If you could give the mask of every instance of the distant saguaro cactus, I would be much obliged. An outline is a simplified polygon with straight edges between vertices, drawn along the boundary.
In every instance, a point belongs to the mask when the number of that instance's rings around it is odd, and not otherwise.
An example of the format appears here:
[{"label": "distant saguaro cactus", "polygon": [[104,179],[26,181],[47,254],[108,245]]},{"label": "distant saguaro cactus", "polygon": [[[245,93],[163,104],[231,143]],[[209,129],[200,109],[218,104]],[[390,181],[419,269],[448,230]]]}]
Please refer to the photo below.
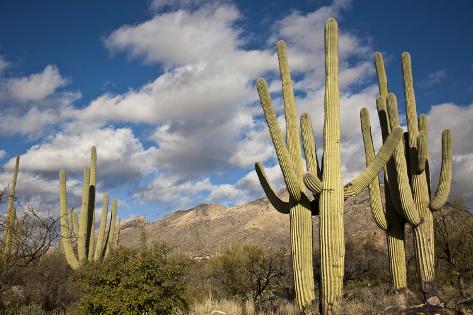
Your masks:
[{"label": "distant saguaro cactus", "polygon": [[[84,261],[100,260],[105,256],[105,252],[113,245],[107,241],[104,244],[104,239],[107,222],[108,206],[108,201],[109,197],[107,193],[104,194],[104,198],[100,225],[96,244],[90,244],[95,241],[92,237],[95,233],[93,215],[95,208],[91,202],[95,203],[95,187],[91,187],[91,183],[96,184],[96,174],[95,170],[96,160],[96,149],[92,146],[91,155],[91,172],[88,166],[84,168],[83,190],[82,197],[82,207],[80,217],[80,222],[78,222],[78,212],[72,211],[70,220],[67,208],[66,174],[64,170],[59,171],[60,197],[60,205],[61,237],[65,255],[68,263],[73,269],[77,269]],[[109,225],[109,231],[114,229],[114,225],[117,209],[117,201],[113,199],[114,208],[113,208],[111,221]],[[75,255],[72,242],[73,234],[78,236],[78,255]],[[94,194],[93,198],[89,194]]]},{"label": "distant saguaro cactus", "polygon": [[[323,314],[336,313],[339,309],[342,295],[344,256],[343,204],[345,198],[356,195],[372,182],[389,159],[402,136],[402,129],[396,127],[373,161],[358,177],[344,187],[341,174],[340,149],[340,113],[338,75],[338,27],[335,19],[328,19],[325,28],[325,51],[326,65],[324,147],[323,168],[319,167],[310,117],[307,113],[302,114],[301,119],[302,137],[308,174],[303,175],[303,167],[300,138],[292,85],[284,42],[278,42],[278,56],[282,81],[286,126],[286,144],[284,141],[271,100],[265,79],[257,79],[257,86],[262,106],[279,163],[289,195],[289,201],[280,200],[269,183],[261,163],[256,163],[256,170],[261,184],[271,204],[280,212],[290,214],[291,242],[296,298],[299,308],[303,309],[312,303],[314,296],[314,282],[312,268],[312,225],[311,214],[320,214],[320,233],[321,265],[320,294],[321,310]],[[305,192],[304,182],[316,198],[311,203]]]},{"label": "distant saguaro cactus", "polygon": [[[404,222],[411,224],[414,229],[415,250],[418,272],[420,276],[422,291],[425,299],[436,293],[433,286],[434,274],[434,241],[432,212],[442,208],[446,201],[450,190],[452,171],[452,138],[450,130],[446,129],[442,134],[442,160],[438,187],[435,195],[431,196],[429,161],[428,150],[428,126],[427,117],[423,115],[417,117],[410,56],[407,52],[402,54],[402,68],[404,83],[408,131],[405,135],[404,143],[398,145],[392,158],[385,170],[385,188],[386,210],[383,212],[379,190],[374,183],[370,188],[371,204],[375,220],[381,228],[387,232],[391,270],[395,290],[407,288],[404,245]],[[400,126],[396,98],[394,94],[388,92],[388,83],[381,53],[375,53],[375,59],[380,95],[377,99],[377,108],[384,140],[391,129]],[[372,146],[371,139],[365,136],[364,129],[365,150],[370,151]],[[385,223],[377,219],[382,217],[385,212]],[[370,124],[365,122],[365,129]],[[367,164],[369,162],[367,153]]]},{"label": "distant saguaro cactus", "polygon": [[4,226],[3,241],[3,246],[2,251],[4,256],[8,256],[11,254],[13,238],[14,238],[13,232],[15,223],[16,216],[16,212],[14,208],[15,193],[20,157],[17,155],[13,172],[12,181],[10,187],[10,192],[8,202],[7,215]]}]

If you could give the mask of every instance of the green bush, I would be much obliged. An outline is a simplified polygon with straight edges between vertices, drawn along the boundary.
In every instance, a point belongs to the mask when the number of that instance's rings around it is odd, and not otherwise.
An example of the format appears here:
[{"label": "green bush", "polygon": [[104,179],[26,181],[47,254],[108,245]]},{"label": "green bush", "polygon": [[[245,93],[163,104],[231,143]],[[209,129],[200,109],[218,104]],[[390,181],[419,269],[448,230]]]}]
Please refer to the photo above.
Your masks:
[{"label": "green bush", "polygon": [[80,311],[84,313],[101,314],[142,314],[146,313],[155,314],[168,314],[188,310],[188,297],[186,287],[183,280],[188,260],[182,257],[169,255],[169,250],[163,246],[155,246],[145,249],[138,249],[120,248],[112,252],[108,258],[102,262],[86,264],[78,270],[76,280],[83,295],[80,300]]}]

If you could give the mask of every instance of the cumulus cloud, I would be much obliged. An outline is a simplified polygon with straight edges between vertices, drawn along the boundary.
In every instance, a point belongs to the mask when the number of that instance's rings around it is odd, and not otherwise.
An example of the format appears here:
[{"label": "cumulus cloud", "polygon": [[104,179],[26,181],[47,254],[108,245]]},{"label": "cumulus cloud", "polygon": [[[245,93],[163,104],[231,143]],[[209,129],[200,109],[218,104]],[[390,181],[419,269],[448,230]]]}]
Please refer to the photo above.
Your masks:
[{"label": "cumulus cloud", "polygon": [[198,63],[202,61],[209,61],[213,58],[223,58],[229,54],[233,54],[239,42],[239,32],[231,26],[239,17],[239,11],[232,6],[221,6],[217,8],[207,7],[191,12],[182,10],[158,15],[146,22],[136,25],[125,25],[111,33],[105,40],[106,47],[113,51],[125,50],[135,57],[144,57],[145,61],[150,63],[159,62],[168,65],[182,65],[192,63]]},{"label": "cumulus cloud", "polygon": [[4,88],[0,92],[0,97],[21,102],[36,101],[42,100],[54,93],[58,88],[64,86],[67,82],[67,80],[61,76],[56,66],[52,65],[47,65],[42,72],[32,74],[28,76],[17,78],[11,78],[6,80]]}]

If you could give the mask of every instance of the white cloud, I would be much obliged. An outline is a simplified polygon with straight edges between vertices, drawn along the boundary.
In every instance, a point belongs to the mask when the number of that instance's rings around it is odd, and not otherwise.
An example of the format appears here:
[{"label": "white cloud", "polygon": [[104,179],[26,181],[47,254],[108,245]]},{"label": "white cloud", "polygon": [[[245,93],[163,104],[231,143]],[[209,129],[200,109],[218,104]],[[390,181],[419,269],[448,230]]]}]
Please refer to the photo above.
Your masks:
[{"label": "white cloud", "polygon": [[64,86],[67,82],[67,80],[61,76],[56,66],[52,65],[47,65],[42,72],[32,74],[28,76],[17,78],[12,78],[4,80],[5,87],[0,92],[0,96],[5,99],[12,99],[20,102],[39,101],[44,99],[52,94],[60,87]]},{"label": "white cloud", "polygon": [[[42,143],[33,146],[26,152],[20,156],[22,172],[23,171],[55,177],[60,169],[65,169],[68,174],[81,175],[83,167],[90,164],[90,149],[94,144],[97,148],[98,162],[98,181],[104,183],[108,186],[113,186],[118,184],[122,181],[134,182],[155,168],[157,148],[153,147],[145,149],[130,129],[125,128],[115,129],[108,127],[100,129],[87,129],[78,134],[72,133],[59,133]],[[13,159],[8,162],[7,167],[11,167]]]},{"label": "white cloud", "polygon": [[239,32],[231,27],[239,17],[239,12],[232,6],[222,6],[217,8],[207,7],[191,12],[180,10],[174,12],[157,15],[152,19],[143,23],[131,26],[129,25],[123,26],[113,32],[105,40],[106,47],[113,51],[127,50],[133,57],[144,56],[146,63],[159,62],[168,65],[180,65],[210,61],[215,58],[223,58],[229,54],[233,54],[239,42]]}]

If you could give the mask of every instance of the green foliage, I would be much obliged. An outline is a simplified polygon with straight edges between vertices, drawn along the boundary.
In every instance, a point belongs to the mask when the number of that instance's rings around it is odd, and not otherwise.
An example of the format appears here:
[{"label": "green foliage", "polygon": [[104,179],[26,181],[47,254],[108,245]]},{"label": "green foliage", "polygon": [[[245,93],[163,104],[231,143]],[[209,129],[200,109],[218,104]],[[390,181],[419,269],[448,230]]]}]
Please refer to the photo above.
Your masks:
[{"label": "green foliage", "polygon": [[188,296],[185,284],[183,280],[186,268],[189,263],[186,259],[176,256],[170,256],[167,248],[163,246],[154,246],[145,250],[121,248],[111,252],[109,257],[102,262],[95,262],[84,265],[78,271],[76,279],[83,295],[80,301],[81,312],[97,314],[116,314],[120,313],[133,314],[151,313],[156,314],[168,314],[174,312],[183,311],[188,308]]}]

